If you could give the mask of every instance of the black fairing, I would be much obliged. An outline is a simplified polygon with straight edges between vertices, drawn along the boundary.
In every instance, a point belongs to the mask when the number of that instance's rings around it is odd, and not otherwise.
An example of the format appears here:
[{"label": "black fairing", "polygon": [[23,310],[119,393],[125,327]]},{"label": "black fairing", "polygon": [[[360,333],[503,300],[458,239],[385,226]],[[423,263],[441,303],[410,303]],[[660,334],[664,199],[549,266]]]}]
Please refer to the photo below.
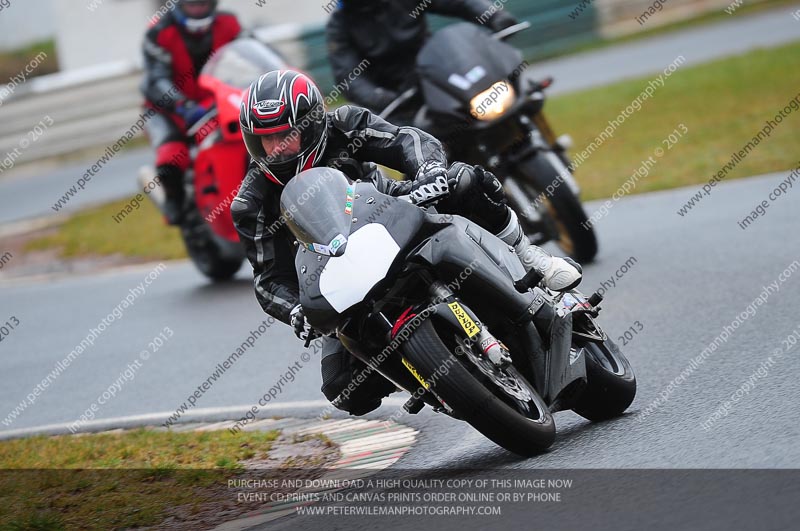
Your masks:
[{"label": "black fairing", "polygon": [[[569,355],[571,340],[571,316],[559,317],[552,306],[552,301],[539,287],[521,294],[515,289],[513,283],[525,275],[525,271],[512,249],[486,230],[461,217],[428,215],[429,224],[440,224],[440,229],[436,231],[409,254],[408,260],[423,264],[442,278],[454,277],[469,267],[471,274],[458,285],[458,296],[471,309],[480,311],[479,320],[490,329],[508,331],[513,337],[505,337],[517,347],[516,351],[528,353],[528,359],[519,365],[545,400],[560,410],[566,404],[555,404],[567,387],[586,378],[584,363],[570,364]],[[445,310],[434,313],[433,319],[449,318],[451,314]],[[554,326],[561,331],[553,336]],[[509,329],[509,321],[515,325]]]},{"label": "black fairing", "polygon": [[[508,79],[522,62],[522,55],[517,49],[503,42],[493,39],[487,31],[471,23],[461,23],[444,28],[431,37],[418,55],[417,66],[423,92],[430,111],[439,114],[462,116],[474,96],[490,88],[495,82]],[[469,80],[470,86],[458,87],[451,82],[451,76],[459,76],[465,78],[478,66],[485,72],[479,79]]]},{"label": "black fairing", "polygon": [[481,227],[466,219],[458,216],[428,215],[429,222],[442,224],[439,230],[409,256],[409,260],[421,263],[436,271],[441,278],[456,277],[468,267],[472,272],[459,286],[468,304],[474,303],[490,310],[484,315],[494,313],[504,319],[510,318],[514,321],[524,318],[536,300],[538,292],[519,293],[512,284],[525,275],[525,270],[510,247]]},{"label": "black fairing", "polygon": [[[515,361],[535,388],[554,410],[570,407],[568,399],[562,399],[562,392],[585,379],[584,363],[572,365],[569,360],[571,317],[562,318],[556,315],[551,300],[539,288],[519,294],[513,283],[525,276],[525,271],[512,249],[487,231],[462,217],[429,213],[403,200],[379,193],[372,184],[357,182],[354,190],[352,230],[348,236],[370,223],[381,223],[401,248],[383,281],[376,284],[366,296],[367,304],[357,304],[342,313],[337,312],[320,293],[319,275],[331,258],[301,247],[296,258],[301,302],[310,324],[326,333],[338,332],[338,337],[349,351],[366,363],[376,363],[379,371],[396,384],[411,392],[419,385],[403,365],[396,348],[386,356],[378,356],[387,351],[392,323],[374,308],[392,297],[392,287],[407,295],[409,280],[416,276],[411,271],[426,271],[443,281],[459,282],[453,289],[468,308],[480,309],[478,320],[492,330],[494,326],[517,354]],[[460,328],[446,304],[438,302],[430,316],[433,321],[447,321],[451,330]],[[565,333],[552,335],[554,325],[566,326]],[[438,406],[431,395],[422,398],[431,405]],[[459,275],[466,270],[471,271],[465,279]],[[423,292],[416,294],[425,300],[428,296]]]}]

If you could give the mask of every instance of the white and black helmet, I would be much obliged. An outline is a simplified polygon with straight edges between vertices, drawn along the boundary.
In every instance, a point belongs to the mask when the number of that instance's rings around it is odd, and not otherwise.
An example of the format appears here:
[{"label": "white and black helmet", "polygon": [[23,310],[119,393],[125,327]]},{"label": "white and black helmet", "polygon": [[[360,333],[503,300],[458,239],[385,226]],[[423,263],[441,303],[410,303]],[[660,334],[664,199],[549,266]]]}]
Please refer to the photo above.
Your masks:
[{"label": "white and black helmet", "polygon": [[[322,159],[327,141],[327,127],[325,107],[322,95],[315,83],[305,74],[291,70],[280,70],[267,73],[251,84],[242,102],[240,112],[240,125],[245,144],[250,155],[267,177],[277,183],[282,185],[302,171],[312,168]],[[277,154],[268,157],[262,144],[262,137],[276,135],[288,142],[296,142],[299,135],[300,147],[298,151],[287,155]]]}]

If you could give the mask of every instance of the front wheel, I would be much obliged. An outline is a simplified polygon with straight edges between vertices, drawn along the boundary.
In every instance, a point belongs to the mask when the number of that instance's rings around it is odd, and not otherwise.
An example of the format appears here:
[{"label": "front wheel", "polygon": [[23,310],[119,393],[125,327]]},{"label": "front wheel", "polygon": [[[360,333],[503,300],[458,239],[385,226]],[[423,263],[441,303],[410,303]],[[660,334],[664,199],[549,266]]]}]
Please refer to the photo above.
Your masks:
[{"label": "front wheel", "polygon": [[612,340],[606,339],[602,344],[592,343],[587,343],[585,347],[586,355],[587,386],[574,410],[578,414],[591,421],[601,421],[620,416],[628,408],[635,398],[636,390],[636,379],[629,362]]},{"label": "front wheel", "polygon": [[[188,254],[199,271],[213,281],[221,281],[230,279],[236,274],[243,264],[245,256],[241,246],[215,236],[196,208],[193,204],[188,207],[180,227],[181,236]],[[163,213],[166,199],[163,188],[159,183],[154,167],[141,167],[137,180],[141,189],[153,190],[148,195],[158,209]],[[187,197],[193,197],[193,190],[192,186],[187,186]],[[188,172],[184,179],[191,183],[192,176]]]},{"label": "front wheel", "polygon": [[229,243],[217,241],[209,227],[205,224],[196,209],[190,209],[181,227],[181,235],[188,253],[198,270],[213,281],[223,281],[232,278],[242,266],[244,259],[243,252],[240,247]]},{"label": "front wheel", "polygon": [[[453,411],[453,416],[463,419],[488,438],[504,448],[523,456],[534,455],[550,447],[555,439],[555,422],[545,403],[528,382],[511,366],[501,370],[491,366],[479,368],[464,352],[458,355],[442,340],[431,322],[427,319],[414,332],[408,340],[404,348],[405,357],[427,383],[432,391]],[[496,370],[495,378],[491,377],[491,369]]]},{"label": "front wheel", "polygon": [[[598,250],[598,244],[595,232],[578,197],[560,175],[559,170],[552,160],[555,156],[548,157],[546,152],[542,152],[519,163],[517,185],[524,195],[524,199],[527,203],[522,210],[523,214],[533,208],[551,221],[552,237],[563,251],[580,263],[588,263],[594,259]],[[519,217],[523,228],[528,232],[541,228],[531,223],[529,216],[523,215]],[[544,193],[551,184],[551,194]]]}]

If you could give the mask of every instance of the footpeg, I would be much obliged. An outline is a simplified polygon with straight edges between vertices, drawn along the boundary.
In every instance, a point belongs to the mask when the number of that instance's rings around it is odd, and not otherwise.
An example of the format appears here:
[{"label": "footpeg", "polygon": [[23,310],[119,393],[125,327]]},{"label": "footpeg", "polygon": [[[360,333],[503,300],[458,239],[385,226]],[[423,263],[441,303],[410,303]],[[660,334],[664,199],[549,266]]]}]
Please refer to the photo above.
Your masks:
[{"label": "footpeg", "polygon": [[521,293],[524,293],[533,288],[539,285],[543,278],[535,269],[531,269],[526,275],[519,280],[514,283],[514,286],[517,291]]},{"label": "footpeg", "polygon": [[589,297],[588,302],[598,313],[600,309],[598,306],[602,301],[603,297],[599,292],[595,292]]}]

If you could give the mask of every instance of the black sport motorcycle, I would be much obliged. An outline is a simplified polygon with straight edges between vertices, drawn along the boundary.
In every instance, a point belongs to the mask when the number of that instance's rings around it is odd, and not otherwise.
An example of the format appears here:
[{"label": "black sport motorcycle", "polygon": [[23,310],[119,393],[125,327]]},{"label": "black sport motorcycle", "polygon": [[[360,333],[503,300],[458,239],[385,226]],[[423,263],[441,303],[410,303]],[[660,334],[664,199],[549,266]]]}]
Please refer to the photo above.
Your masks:
[{"label": "black sport motorcycle", "polygon": [[566,254],[583,263],[593,261],[598,249],[597,239],[579,198],[580,189],[573,176],[566,151],[571,141],[566,137],[556,137],[543,112],[545,89],[551,85],[552,79],[535,82],[521,75],[527,65],[519,51],[501,40],[530,27],[530,23],[523,23],[493,35],[469,22],[446,27],[433,35],[417,56],[419,86],[408,89],[380,113],[382,117],[411,124],[429,132],[441,140],[448,150],[451,159],[484,166],[494,172],[503,183],[510,205],[520,216],[520,222],[533,243],[556,242]]},{"label": "black sport motorcycle", "polygon": [[[331,168],[316,168],[302,173],[287,184],[281,196],[282,215],[298,242],[296,261],[302,307],[310,324],[325,335],[335,335],[351,353],[412,396],[403,408],[417,414],[426,404],[454,418],[464,420],[500,446],[521,455],[532,455],[551,446],[555,438],[554,412],[571,409],[593,422],[621,415],[634,399],[637,384],[629,362],[595,321],[602,298],[598,293],[587,299],[580,292],[554,293],[537,286],[541,278],[524,270],[513,249],[487,231],[461,216],[444,215],[379,192],[371,182],[349,181],[343,173]],[[316,190],[312,201],[307,200],[310,189]]]}]

